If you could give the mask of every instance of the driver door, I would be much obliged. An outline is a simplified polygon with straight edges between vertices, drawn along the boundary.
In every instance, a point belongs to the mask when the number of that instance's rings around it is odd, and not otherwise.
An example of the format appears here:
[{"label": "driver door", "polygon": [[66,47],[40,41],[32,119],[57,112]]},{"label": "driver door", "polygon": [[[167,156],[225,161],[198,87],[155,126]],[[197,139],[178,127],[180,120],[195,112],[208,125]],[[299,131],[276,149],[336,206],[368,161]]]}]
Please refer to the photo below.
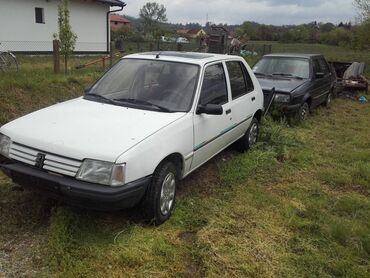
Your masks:
[{"label": "driver door", "polygon": [[223,114],[219,115],[195,114],[193,119],[194,131],[194,155],[191,168],[194,169],[198,167],[225,148],[232,140],[231,132],[228,132],[233,123],[231,116],[231,105],[229,101],[230,97],[228,92],[224,65],[221,61],[207,66],[204,71],[203,81],[199,99],[198,105],[216,104],[222,106],[223,110]]}]

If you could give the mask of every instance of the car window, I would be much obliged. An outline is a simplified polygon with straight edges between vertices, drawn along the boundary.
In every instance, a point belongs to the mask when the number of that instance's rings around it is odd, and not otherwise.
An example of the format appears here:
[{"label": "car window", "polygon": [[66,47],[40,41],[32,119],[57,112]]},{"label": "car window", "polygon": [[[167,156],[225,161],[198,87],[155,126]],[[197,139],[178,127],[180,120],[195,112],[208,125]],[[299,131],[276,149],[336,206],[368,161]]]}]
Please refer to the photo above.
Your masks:
[{"label": "car window", "polygon": [[200,98],[199,103],[203,105],[210,104],[218,104],[222,105],[228,102],[228,98],[226,80],[224,69],[222,63],[208,66],[205,71],[203,81]]},{"label": "car window", "polygon": [[141,109],[157,109],[154,107],[161,107],[172,112],[186,112],[190,110],[196,89],[199,72],[199,66],[191,64],[167,61],[138,59],[123,59],[107,72],[93,87],[89,93],[102,96],[115,102],[112,103],[125,105],[130,104]]},{"label": "car window", "polygon": [[317,59],[313,59],[313,71],[314,75],[317,73],[321,72],[321,68],[319,63]]},{"label": "car window", "polygon": [[318,61],[318,62],[320,66],[321,72],[322,72],[326,75],[329,74],[330,71],[327,63],[323,58],[319,58]]},{"label": "car window", "polygon": [[231,61],[226,63],[229,75],[230,81],[231,91],[232,95],[232,99],[235,99],[253,90],[253,84],[249,75],[244,66],[241,62],[237,61]]},{"label": "car window", "polygon": [[304,58],[284,57],[265,57],[259,61],[253,68],[254,73],[257,75],[266,75],[271,76],[269,75],[296,76],[302,78],[309,78],[309,60]]}]

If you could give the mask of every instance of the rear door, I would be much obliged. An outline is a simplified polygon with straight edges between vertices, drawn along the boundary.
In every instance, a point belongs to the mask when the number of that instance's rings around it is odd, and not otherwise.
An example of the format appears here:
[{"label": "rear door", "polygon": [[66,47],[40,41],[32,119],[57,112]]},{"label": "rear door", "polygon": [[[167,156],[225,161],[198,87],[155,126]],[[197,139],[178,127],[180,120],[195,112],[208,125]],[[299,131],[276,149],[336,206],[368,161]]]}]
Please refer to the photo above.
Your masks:
[{"label": "rear door", "polygon": [[228,76],[229,84],[229,89],[231,93],[231,106],[230,106],[232,121],[231,132],[234,140],[242,137],[249,127],[253,116],[256,111],[256,94],[253,83],[247,69],[241,61],[236,60],[234,61],[227,61],[226,64]]},{"label": "rear door", "polygon": [[195,114],[193,122],[194,124],[194,155],[191,168],[194,169],[198,167],[226,147],[232,139],[231,133],[229,132],[229,127],[232,126],[232,122],[229,98],[226,79],[225,71],[223,62],[217,62],[206,66],[204,73],[203,80],[198,105],[215,104],[222,105],[224,114],[220,115]]},{"label": "rear door", "polygon": [[329,93],[331,89],[332,79],[332,73],[328,64],[324,58],[322,56],[318,58],[318,61],[320,65],[321,70],[324,74],[324,76],[322,79],[323,84],[322,87],[322,93],[319,98],[318,100],[319,104],[323,103],[326,99],[326,98]]},{"label": "rear door", "polygon": [[[313,83],[311,92],[312,102],[311,106],[314,107],[322,103],[324,100],[330,89],[330,79],[331,77],[329,68],[325,60],[321,57],[314,57],[312,61],[313,69]],[[324,75],[322,77],[318,77],[317,74],[319,73]]]}]

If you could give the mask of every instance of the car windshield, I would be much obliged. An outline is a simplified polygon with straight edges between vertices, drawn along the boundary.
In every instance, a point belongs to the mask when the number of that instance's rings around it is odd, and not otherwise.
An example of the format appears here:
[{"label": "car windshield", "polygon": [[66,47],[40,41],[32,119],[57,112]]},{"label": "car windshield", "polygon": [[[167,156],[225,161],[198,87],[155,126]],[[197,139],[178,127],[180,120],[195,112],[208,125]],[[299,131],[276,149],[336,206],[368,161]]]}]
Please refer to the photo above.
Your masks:
[{"label": "car windshield", "polygon": [[301,78],[308,79],[310,74],[309,67],[309,60],[302,58],[277,57],[276,57],[265,57],[257,63],[253,68],[254,73],[258,76],[258,75],[267,76],[280,76]]},{"label": "car windshield", "polygon": [[142,109],[153,110],[165,112],[186,112],[190,110],[197,83],[199,72],[199,66],[190,64],[155,60],[133,59],[124,59],[119,62],[100,79],[89,91],[84,97],[88,99],[105,102],[117,105],[127,106]]}]

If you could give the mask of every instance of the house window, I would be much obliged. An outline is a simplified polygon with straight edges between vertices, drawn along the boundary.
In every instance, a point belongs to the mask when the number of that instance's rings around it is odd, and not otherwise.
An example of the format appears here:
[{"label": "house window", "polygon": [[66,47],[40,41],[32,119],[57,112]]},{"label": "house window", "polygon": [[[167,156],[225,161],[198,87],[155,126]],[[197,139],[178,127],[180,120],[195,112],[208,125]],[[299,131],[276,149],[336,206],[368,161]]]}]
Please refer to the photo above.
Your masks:
[{"label": "house window", "polygon": [[43,24],[45,23],[44,16],[44,9],[42,8],[35,8],[35,17],[36,23],[40,23]]}]

